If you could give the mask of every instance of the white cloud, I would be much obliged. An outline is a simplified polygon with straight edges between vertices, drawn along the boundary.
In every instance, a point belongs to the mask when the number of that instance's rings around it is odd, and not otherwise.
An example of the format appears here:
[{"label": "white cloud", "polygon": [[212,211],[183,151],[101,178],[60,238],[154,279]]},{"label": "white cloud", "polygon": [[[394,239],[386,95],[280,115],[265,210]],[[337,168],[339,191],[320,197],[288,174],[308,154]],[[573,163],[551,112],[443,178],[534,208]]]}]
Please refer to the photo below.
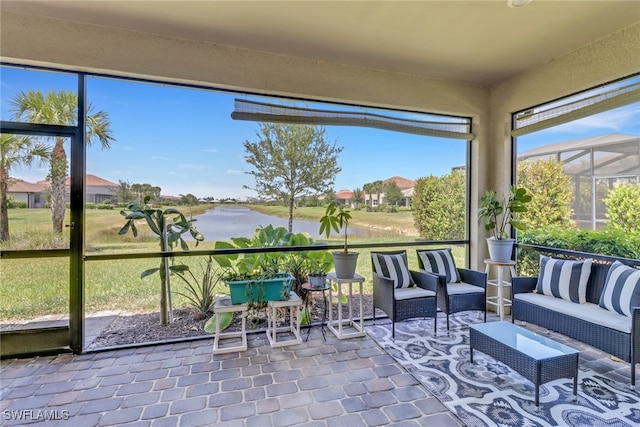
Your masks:
[{"label": "white cloud", "polygon": [[631,132],[636,133],[640,130],[638,123],[640,123],[640,111],[635,104],[631,106],[606,112],[591,116],[568,123],[552,128],[555,132],[579,133],[583,133],[587,130],[601,129],[604,131],[623,133],[628,133],[631,128]]},{"label": "white cloud", "polygon": [[203,151],[212,153],[216,153],[219,151],[216,149],[205,149]]},{"label": "white cloud", "polygon": [[228,169],[226,172],[226,174],[231,175],[239,175],[243,173],[241,170]]},{"label": "white cloud", "polygon": [[187,164],[179,164],[176,166],[182,169],[199,170],[203,170],[208,168],[208,166],[207,165]]}]

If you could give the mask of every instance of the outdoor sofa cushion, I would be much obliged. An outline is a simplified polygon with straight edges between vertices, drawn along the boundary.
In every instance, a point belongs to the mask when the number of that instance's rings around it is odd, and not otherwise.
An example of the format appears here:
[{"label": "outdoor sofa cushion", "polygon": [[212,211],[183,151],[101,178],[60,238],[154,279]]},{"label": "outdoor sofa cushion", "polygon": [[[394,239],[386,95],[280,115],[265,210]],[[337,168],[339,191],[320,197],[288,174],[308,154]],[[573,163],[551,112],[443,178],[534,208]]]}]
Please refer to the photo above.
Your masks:
[{"label": "outdoor sofa cushion", "polygon": [[536,289],[538,293],[559,298],[576,303],[582,304],[586,303],[586,290],[587,284],[591,270],[592,259],[587,259],[582,261],[563,260],[540,255],[540,271]]},{"label": "outdoor sofa cushion", "polygon": [[610,311],[614,311],[629,317],[631,317],[631,311],[632,307],[640,307],[640,270],[625,265],[619,261],[615,261],[608,271],[604,289],[599,302],[599,306]]},{"label": "outdoor sofa cushion", "polygon": [[570,316],[592,323],[630,334],[632,327],[631,318],[602,308],[597,304],[592,303],[578,304],[557,297],[533,293],[518,293],[513,298],[549,309]]}]

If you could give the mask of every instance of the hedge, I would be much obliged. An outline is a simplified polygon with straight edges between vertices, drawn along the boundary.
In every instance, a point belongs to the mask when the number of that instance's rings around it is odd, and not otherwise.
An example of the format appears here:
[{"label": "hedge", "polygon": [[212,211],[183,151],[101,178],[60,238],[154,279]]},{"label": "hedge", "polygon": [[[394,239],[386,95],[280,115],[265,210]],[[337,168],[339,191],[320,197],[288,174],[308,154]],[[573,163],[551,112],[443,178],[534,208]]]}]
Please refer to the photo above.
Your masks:
[{"label": "hedge", "polygon": [[[563,249],[594,254],[633,259],[640,259],[640,232],[631,233],[614,230],[583,230],[563,228],[551,226],[533,230],[529,230],[523,233],[518,233],[518,243],[532,245]],[[534,250],[518,249],[518,276],[538,276],[539,255],[545,253]]]}]

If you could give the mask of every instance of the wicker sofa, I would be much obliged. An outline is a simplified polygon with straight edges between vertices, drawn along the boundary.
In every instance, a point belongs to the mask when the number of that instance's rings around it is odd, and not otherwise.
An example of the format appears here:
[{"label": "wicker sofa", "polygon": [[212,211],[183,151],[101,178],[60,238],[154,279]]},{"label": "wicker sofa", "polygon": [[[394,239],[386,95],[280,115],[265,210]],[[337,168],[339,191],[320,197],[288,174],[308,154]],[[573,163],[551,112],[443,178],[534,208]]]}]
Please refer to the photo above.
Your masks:
[{"label": "wicker sofa", "polygon": [[580,304],[544,294],[537,290],[538,277],[512,277],[512,321],[518,320],[538,325],[563,334],[598,348],[631,364],[631,387],[635,386],[635,365],[640,362],[640,307],[631,307],[631,317],[600,307],[599,302],[604,289],[611,263],[601,263],[593,262],[586,288],[586,303]]}]

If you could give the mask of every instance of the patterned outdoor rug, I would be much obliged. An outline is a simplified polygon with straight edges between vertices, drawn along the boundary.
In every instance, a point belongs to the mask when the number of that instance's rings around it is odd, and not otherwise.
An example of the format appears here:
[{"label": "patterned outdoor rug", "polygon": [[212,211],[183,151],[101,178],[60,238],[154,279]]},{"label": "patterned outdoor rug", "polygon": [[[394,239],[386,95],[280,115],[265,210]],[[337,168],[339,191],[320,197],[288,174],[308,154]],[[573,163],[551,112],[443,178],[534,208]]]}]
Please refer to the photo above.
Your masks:
[{"label": "patterned outdoor rug", "polygon": [[574,382],[571,378],[556,380],[540,386],[540,410],[536,413],[534,402],[534,387],[532,383],[510,368],[479,351],[474,351],[474,365],[469,362],[469,333],[466,325],[481,322],[476,313],[470,312],[450,316],[451,330],[447,337],[443,315],[439,320],[438,336],[433,338],[433,319],[416,319],[396,323],[396,340],[391,340],[391,324],[387,321],[378,321],[376,325],[366,327],[367,332],[374,340],[411,373],[447,407],[469,426],[529,427],[534,426],[640,426],[640,394],[630,389],[629,384],[618,383],[586,367],[584,359],[580,358],[578,390],[578,401],[574,401],[572,391]]}]

